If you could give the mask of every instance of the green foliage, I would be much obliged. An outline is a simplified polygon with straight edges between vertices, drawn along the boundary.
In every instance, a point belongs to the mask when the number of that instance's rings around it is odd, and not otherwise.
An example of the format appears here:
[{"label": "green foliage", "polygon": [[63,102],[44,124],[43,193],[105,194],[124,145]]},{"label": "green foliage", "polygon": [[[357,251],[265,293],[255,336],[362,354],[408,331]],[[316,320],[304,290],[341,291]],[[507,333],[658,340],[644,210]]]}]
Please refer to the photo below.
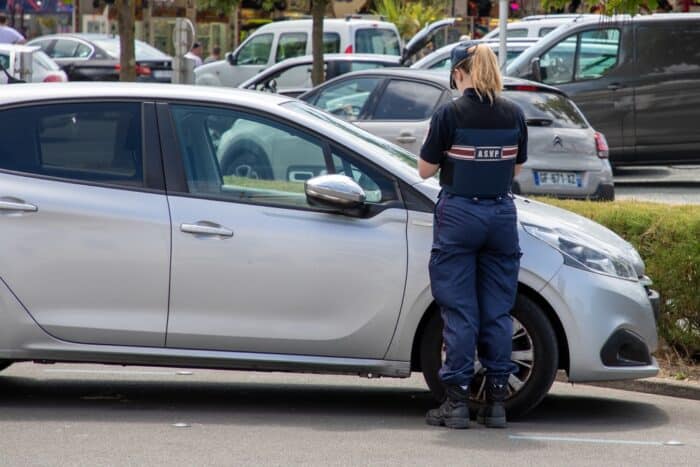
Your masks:
[{"label": "green foliage", "polygon": [[[640,13],[640,8],[645,8],[653,12],[658,6],[658,0],[610,0],[606,1],[602,0],[582,0],[584,11],[588,11],[593,7],[600,7],[602,13],[607,15],[620,14],[629,14],[634,15]],[[565,9],[571,3],[570,0],[542,0],[542,5],[545,10],[556,9]]]},{"label": "green foliage", "polygon": [[402,38],[407,39],[411,37],[423,27],[432,22],[445,17],[445,4],[444,0],[432,1],[384,0],[376,0],[373,13],[385,17],[387,21],[394,23],[397,27]]},{"label": "green foliage", "polygon": [[661,314],[658,331],[668,344],[679,350],[687,357],[700,358],[700,206],[694,205],[673,206],[664,204],[623,201],[608,203],[543,199],[543,201],[580,214],[606,226],[630,242],[638,249],[646,264],[648,274],[654,282],[654,287],[661,293]]}]

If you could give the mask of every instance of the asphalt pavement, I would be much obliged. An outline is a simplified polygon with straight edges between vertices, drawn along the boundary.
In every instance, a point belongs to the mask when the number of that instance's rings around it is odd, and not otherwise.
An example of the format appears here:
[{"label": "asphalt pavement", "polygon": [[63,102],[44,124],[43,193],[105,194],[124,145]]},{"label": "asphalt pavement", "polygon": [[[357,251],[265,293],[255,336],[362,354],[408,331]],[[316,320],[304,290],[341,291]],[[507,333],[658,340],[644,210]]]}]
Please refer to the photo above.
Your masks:
[{"label": "asphalt pavement", "polygon": [[700,165],[679,166],[656,166],[622,167],[617,169],[614,178],[616,199],[629,199],[676,204],[700,204]]},{"label": "asphalt pavement", "polygon": [[326,466],[330,465],[511,466],[624,466],[697,466],[700,448],[700,405],[697,401],[557,382],[548,398],[526,418],[512,422],[506,430],[486,429],[477,425],[466,431],[425,426],[423,415],[433,404],[420,375],[404,380],[387,379],[369,380],[356,377],[213,371],[91,365],[42,365],[27,363],[13,365],[0,375],[0,466],[192,466],[285,465]]}]

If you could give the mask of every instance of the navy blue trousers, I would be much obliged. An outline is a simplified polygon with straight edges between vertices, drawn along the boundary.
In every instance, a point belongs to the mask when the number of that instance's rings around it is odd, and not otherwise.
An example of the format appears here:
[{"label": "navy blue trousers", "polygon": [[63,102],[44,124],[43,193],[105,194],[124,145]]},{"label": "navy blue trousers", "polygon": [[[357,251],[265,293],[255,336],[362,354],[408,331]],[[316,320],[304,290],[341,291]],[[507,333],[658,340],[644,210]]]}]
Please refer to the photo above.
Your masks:
[{"label": "navy blue trousers", "polygon": [[517,229],[516,207],[509,196],[493,200],[479,200],[453,195],[443,192],[435,208],[434,238],[429,267],[432,293],[441,310],[444,323],[443,334],[446,357],[439,374],[444,384],[464,386],[469,385],[474,374],[474,359],[477,348],[480,362],[486,369],[487,376],[502,382],[518,367],[511,361],[512,341],[512,322],[510,314],[515,302],[520,253]]}]

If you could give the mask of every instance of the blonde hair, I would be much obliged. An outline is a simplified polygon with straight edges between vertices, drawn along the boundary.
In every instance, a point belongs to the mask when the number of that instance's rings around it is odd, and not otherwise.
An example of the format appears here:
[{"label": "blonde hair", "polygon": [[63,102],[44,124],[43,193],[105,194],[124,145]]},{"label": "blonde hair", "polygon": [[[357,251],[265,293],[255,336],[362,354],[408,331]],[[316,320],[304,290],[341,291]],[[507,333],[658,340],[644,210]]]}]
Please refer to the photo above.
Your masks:
[{"label": "blonde hair", "polygon": [[497,96],[503,88],[502,79],[496,55],[488,46],[478,44],[474,46],[474,50],[469,59],[465,60],[458,68],[469,74],[475,91],[480,98],[488,97],[492,104]]}]

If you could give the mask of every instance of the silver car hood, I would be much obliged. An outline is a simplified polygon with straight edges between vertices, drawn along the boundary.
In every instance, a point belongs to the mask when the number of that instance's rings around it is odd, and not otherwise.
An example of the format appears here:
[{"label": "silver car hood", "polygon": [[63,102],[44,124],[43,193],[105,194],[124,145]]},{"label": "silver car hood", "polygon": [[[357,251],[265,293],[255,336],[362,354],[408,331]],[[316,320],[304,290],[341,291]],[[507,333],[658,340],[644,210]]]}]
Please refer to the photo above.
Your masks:
[{"label": "silver car hood", "polygon": [[[641,278],[645,272],[645,266],[641,257],[632,245],[614,232],[600,224],[575,213],[550,205],[516,195],[516,202],[518,214],[518,219],[521,224],[530,224],[550,229],[559,229],[563,228],[575,232],[580,236],[586,236],[599,241],[605,243],[608,250],[614,250],[631,263]],[[435,179],[431,178],[413,186],[436,202],[441,188]]]}]

